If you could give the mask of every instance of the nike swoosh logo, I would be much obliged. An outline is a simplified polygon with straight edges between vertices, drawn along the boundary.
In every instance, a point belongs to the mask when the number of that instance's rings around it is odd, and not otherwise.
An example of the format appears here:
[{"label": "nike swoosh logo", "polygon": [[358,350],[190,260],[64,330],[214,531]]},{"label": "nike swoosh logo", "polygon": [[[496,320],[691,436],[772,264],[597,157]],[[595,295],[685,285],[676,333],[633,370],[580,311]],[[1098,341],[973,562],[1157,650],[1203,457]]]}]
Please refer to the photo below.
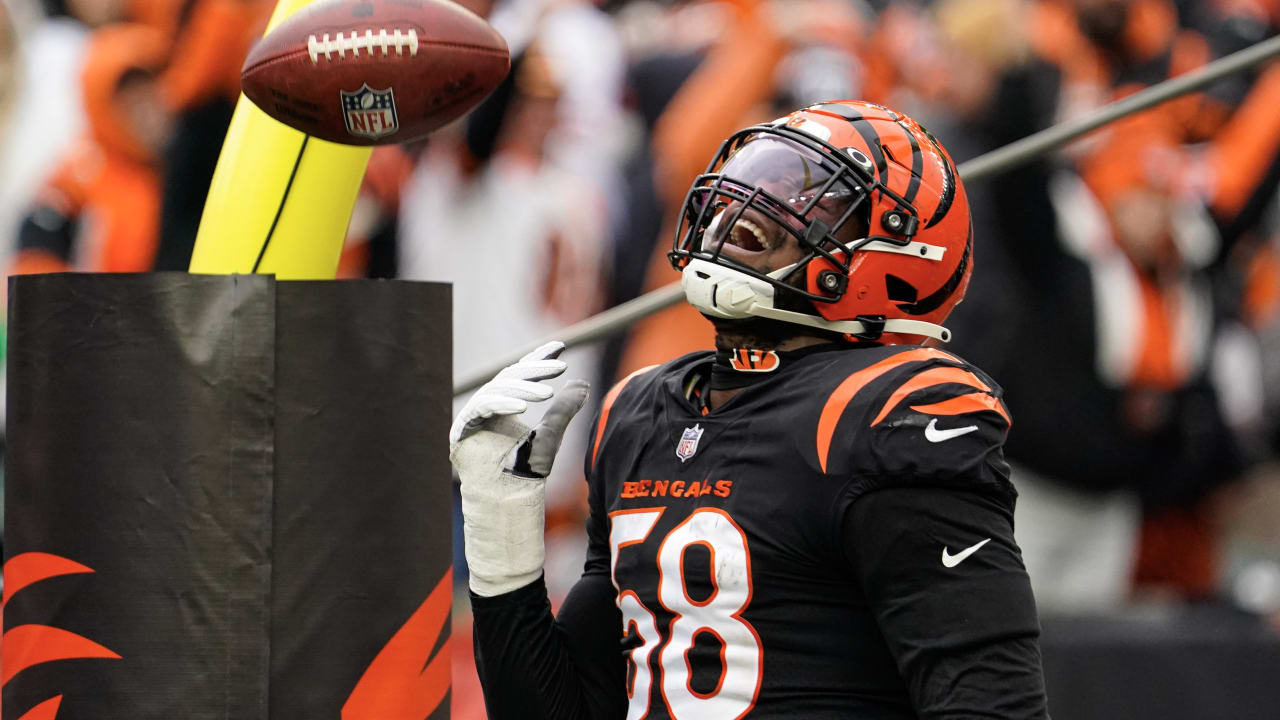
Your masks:
[{"label": "nike swoosh logo", "polygon": [[977,551],[983,546],[990,541],[991,538],[987,538],[968,548],[954,555],[949,554],[949,548],[945,546],[942,553],[942,563],[945,567],[950,568],[954,567],[962,562]]},{"label": "nike swoosh logo", "polygon": [[937,418],[933,418],[926,427],[924,433],[927,440],[934,443],[942,442],[978,430],[978,426],[974,425],[951,429],[941,430],[936,427]]}]

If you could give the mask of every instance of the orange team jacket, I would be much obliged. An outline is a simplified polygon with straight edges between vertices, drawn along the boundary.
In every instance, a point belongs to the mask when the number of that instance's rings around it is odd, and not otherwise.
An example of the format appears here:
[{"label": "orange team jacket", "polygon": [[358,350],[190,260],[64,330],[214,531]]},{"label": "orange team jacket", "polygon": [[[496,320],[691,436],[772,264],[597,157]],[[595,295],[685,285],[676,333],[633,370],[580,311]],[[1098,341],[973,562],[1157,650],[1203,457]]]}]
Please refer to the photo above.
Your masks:
[{"label": "orange team jacket", "polygon": [[37,194],[34,208],[20,230],[18,253],[11,268],[13,272],[45,272],[72,269],[101,272],[130,272],[150,270],[157,249],[161,190],[160,174],[154,154],[142,145],[113,98],[120,79],[132,69],[157,72],[167,56],[167,42],[158,30],[140,25],[117,25],[97,30],[91,40],[82,77],[90,134],[68,152]]}]

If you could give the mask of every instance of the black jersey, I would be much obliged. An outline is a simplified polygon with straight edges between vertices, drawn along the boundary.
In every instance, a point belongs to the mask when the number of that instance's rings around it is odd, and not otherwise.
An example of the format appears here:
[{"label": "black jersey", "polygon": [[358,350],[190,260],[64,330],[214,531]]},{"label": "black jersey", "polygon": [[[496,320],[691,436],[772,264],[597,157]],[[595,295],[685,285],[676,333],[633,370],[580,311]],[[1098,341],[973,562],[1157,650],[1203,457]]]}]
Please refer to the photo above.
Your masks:
[{"label": "black jersey", "polygon": [[[589,547],[585,577],[551,628],[540,588],[475,600],[479,664],[492,717],[574,717],[715,719],[780,718],[1046,717],[1034,604],[1012,531],[1013,492],[1001,449],[1010,422],[994,381],[952,355],[936,349],[897,346],[813,353],[781,365],[709,414],[691,396],[690,383],[710,363],[710,353],[694,354],[632,376],[609,392],[593,429],[586,464],[590,492]],[[506,658],[525,643],[560,643],[554,650],[525,648],[543,657],[532,676],[519,668],[531,661]],[[760,368],[776,365],[776,358],[761,358]]]}]

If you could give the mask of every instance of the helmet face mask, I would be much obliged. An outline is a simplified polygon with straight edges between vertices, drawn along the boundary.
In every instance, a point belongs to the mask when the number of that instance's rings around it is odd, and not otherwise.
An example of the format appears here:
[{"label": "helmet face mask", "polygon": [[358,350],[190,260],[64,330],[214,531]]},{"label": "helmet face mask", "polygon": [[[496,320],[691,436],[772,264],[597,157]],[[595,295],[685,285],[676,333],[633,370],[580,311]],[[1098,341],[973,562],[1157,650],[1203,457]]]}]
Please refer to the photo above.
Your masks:
[{"label": "helmet face mask", "polygon": [[[807,263],[821,256],[845,272],[857,244],[866,240],[868,185],[872,182],[855,168],[819,154],[788,128],[760,126],[740,131],[726,141],[708,171],[696,180],[686,199],[677,247],[671,254],[672,263],[682,268],[683,258],[695,258],[733,266],[740,271],[815,302],[833,302],[833,295],[807,292],[803,280]],[[785,244],[802,251],[802,257],[784,267],[753,267],[738,260],[746,253],[725,252],[726,245],[752,252],[781,249]]]},{"label": "helmet face mask", "polygon": [[[763,316],[841,333],[848,339],[894,343],[914,341],[901,333],[949,339],[949,332],[937,325],[962,297],[971,270],[967,203],[949,158],[933,138],[911,120],[880,106],[855,101],[817,105],[770,123],[743,129],[729,138],[688,192],[670,261],[684,276],[687,299],[706,314],[718,317]],[[759,293],[756,303],[741,302],[746,290],[734,289],[731,303],[728,293],[735,275],[753,281],[739,286],[759,289],[768,282],[773,292]],[[793,307],[802,299],[806,313],[774,313],[774,297]],[[935,217],[921,218],[921,199]],[[884,319],[902,318],[885,326]]]}]

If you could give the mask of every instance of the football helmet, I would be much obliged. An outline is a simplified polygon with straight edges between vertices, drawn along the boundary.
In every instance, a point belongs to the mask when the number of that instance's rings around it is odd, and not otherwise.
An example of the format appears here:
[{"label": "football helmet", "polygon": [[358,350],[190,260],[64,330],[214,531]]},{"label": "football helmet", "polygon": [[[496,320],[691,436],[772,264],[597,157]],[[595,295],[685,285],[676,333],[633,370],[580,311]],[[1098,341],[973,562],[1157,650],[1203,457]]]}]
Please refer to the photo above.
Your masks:
[{"label": "football helmet", "polygon": [[[731,319],[763,317],[841,333],[850,341],[913,345],[928,337],[949,341],[951,332],[940,325],[964,295],[972,272],[972,228],[966,195],[951,158],[934,137],[914,120],[888,108],[859,100],[816,104],[769,123],[749,127],[730,136],[688,192],[669,260],[680,271],[687,300],[708,317]],[[783,267],[748,262],[793,241],[799,246]]]}]

